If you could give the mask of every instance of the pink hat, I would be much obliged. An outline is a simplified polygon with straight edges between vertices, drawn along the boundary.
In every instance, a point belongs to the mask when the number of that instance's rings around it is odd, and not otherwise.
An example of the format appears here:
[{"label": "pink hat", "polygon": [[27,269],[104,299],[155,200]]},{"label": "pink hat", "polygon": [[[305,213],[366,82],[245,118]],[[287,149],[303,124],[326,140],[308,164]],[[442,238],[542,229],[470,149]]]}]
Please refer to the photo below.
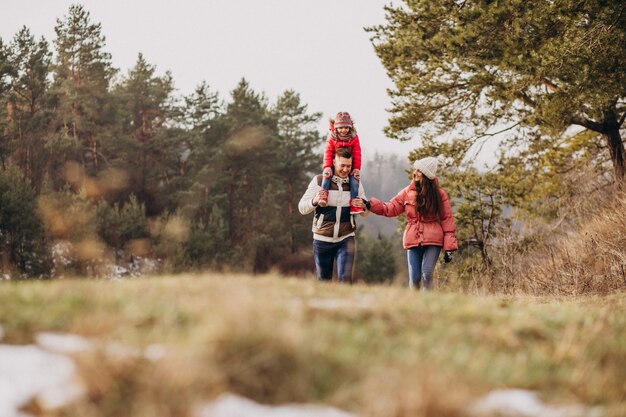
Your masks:
[{"label": "pink hat", "polygon": [[338,112],[335,117],[334,126],[334,128],[345,127],[353,128],[353,122],[348,112]]}]

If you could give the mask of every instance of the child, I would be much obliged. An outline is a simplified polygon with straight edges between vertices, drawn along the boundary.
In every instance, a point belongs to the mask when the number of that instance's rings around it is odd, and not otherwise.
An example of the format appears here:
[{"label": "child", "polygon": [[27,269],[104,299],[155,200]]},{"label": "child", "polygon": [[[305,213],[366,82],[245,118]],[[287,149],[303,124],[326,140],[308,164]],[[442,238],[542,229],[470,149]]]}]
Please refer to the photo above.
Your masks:
[{"label": "child", "polygon": [[363,212],[363,208],[353,206],[352,200],[358,196],[361,164],[361,151],[359,138],[354,127],[353,122],[348,112],[338,112],[334,120],[330,119],[330,130],[327,141],[323,159],[323,176],[322,187],[325,193],[318,203],[321,207],[326,207],[328,202],[328,192],[333,174],[333,161],[337,148],[341,147],[345,147],[349,148],[353,156],[353,164],[352,171],[349,176],[350,184],[350,214],[357,214]]}]

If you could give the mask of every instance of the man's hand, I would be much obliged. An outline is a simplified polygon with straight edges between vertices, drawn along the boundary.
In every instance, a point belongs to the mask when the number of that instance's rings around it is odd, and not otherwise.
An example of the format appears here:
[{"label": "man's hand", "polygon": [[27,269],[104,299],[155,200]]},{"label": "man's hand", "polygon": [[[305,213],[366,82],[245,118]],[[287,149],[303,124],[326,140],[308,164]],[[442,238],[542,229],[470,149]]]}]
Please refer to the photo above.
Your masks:
[{"label": "man's hand", "polygon": [[369,210],[371,205],[369,201],[365,199],[358,197],[354,199],[353,198],[352,202],[354,206],[359,207],[365,208]]},{"label": "man's hand", "polygon": [[366,204],[365,204],[364,200],[359,197],[352,199],[352,205],[356,207],[366,208]]},{"label": "man's hand", "polygon": [[352,176],[357,180],[360,180],[360,170],[358,169],[354,169],[352,172]]},{"label": "man's hand", "polygon": [[332,169],[329,167],[325,167],[323,171],[323,177],[326,178],[330,178],[332,175]]},{"label": "man's hand", "polygon": [[446,250],[444,254],[444,258],[443,258],[445,263],[450,263],[453,257],[454,251],[450,250]]}]

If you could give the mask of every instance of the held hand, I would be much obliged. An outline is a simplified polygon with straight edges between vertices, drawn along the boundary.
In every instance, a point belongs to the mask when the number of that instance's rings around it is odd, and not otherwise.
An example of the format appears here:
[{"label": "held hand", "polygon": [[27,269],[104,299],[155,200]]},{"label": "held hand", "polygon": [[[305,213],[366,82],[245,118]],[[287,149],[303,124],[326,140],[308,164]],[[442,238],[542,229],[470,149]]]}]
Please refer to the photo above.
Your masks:
[{"label": "held hand", "polygon": [[443,258],[445,263],[447,263],[451,262],[453,257],[454,251],[450,250],[446,250],[444,254],[444,258]]},{"label": "held hand", "polygon": [[364,202],[361,198],[357,197],[357,198],[352,199],[352,202],[353,206],[363,208],[365,207],[365,203]]},{"label": "held hand", "polygon": [[354,199],[353,198],[352,202],[354,206],[359,207],[365,208],[368,210],[369,210],[371,205],[369,201],[368,200],[363,198],[358,197]]},{"label": "held hand", "polygon": [[357,180],[360,180],[360,170],[358,169],[354,169],[352,172],[352,176]]},{"label": "held hand", "polygon": [[325,167],[323,171],[323,177],[326,178],[330,178],[332,175],[332,169],[329,167]]}]

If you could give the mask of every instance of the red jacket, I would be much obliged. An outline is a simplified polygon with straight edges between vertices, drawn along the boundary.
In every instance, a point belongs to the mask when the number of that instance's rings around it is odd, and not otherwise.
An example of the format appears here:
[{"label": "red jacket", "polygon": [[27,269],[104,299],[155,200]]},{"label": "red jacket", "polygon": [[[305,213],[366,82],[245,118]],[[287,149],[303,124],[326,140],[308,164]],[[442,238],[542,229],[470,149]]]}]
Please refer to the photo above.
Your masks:
[{"label": "red jacket", "polygon": [[353,156],[352,163],[352,169],[361,169],[361,149],[358,134],[346,141],[341,140],[339,137],[329,133],[327,141],[323,161],[323,168],[332,167],[337,148],[342,147],[347,147],[350,149]]},{"label": "red jacket", "polygon": [[[431,245],[442,246],[444,250],[458,250],[458,245],[455,236],[455,226],[450,201],[446,192],[442,188],[437,188],[442,203],[441,214],[435,215],[421,216],[416,209],[416,196],[415,183],[411,181],[411,184],[402,190],[389,202],[385,203],[375,198],[370,198],[371,205],[370,209],[373,213],[390,217],[394,217],[406,212],[407,224],[403,237],[403,245],[405,249],[421,245]],[[434,182],[438,185],[436,177]]]}]

